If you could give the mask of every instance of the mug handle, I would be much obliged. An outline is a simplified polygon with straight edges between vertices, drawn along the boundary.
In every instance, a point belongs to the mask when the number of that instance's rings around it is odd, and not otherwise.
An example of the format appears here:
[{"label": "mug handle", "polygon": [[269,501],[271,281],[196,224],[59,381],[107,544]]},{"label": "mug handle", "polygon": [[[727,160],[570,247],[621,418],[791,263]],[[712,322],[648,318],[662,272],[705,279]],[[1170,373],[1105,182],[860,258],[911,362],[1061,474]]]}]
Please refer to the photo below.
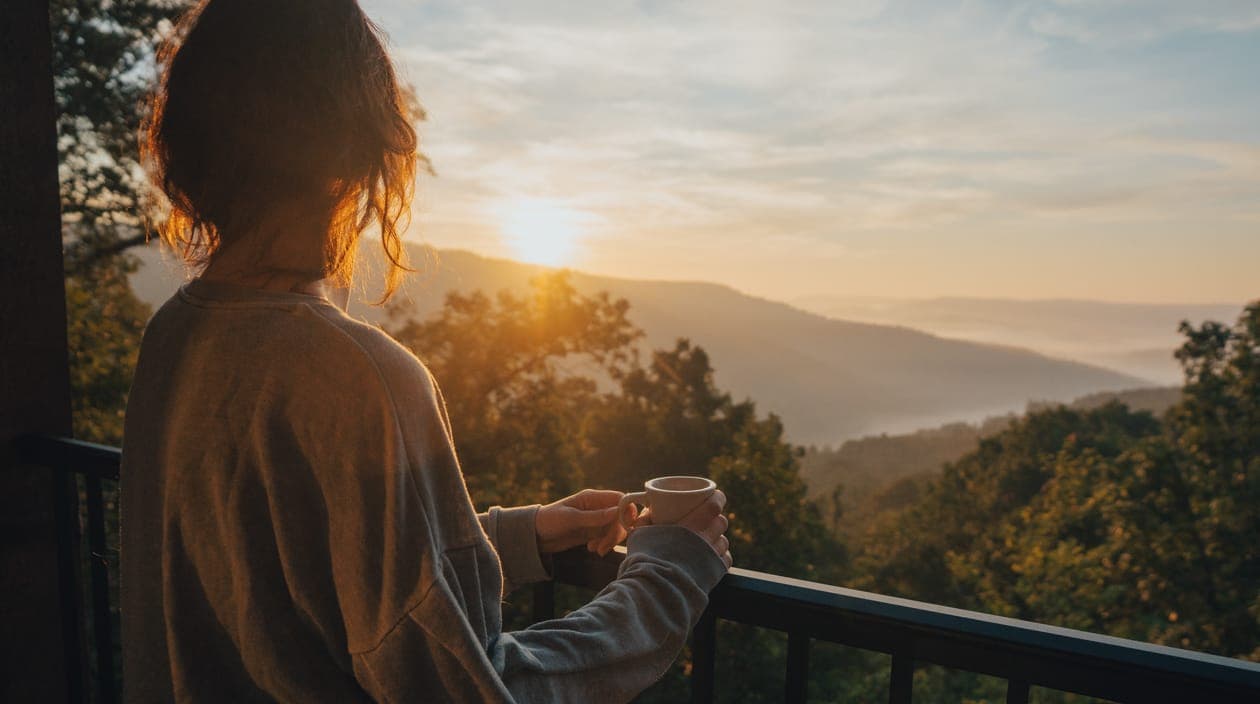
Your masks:
[{"label": "mug handle", "polygon": [[625,494],[620,500],[618,506],[618,517],[621,524],[625,529],[629,530],[632,526],[627,524],[625,518],[626,514],[625,509],[629,503],[635,503],[644,506],[644,501],[648,496],[647,492],[642,491]]}]

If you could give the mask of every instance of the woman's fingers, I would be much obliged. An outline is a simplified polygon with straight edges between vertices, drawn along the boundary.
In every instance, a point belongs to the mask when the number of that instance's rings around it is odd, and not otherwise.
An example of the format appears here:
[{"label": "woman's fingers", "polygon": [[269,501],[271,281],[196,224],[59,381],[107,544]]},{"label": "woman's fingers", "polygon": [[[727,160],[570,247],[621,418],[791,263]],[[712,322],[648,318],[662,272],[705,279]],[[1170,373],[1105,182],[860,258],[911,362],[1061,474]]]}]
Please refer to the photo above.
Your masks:
[{"label": "woman's fingers", "polygon": [[624,493],[615,490],[585,489],[562,500],[564,505],[584,510],[604,509],[608,507],[616,507]]},{"label": "woman's fingers", "polygon": [[616,530],[610,534],[608,538],[605,542],[601,554],[606,554],[614,549],[616,545],[626,538],[626,531],[622,528],[619,525]]},{"label": "woman's fingers", "polygon": [[721,514],[726,502],[726,495],[720,490],[716,490],[705,502],[692,511],[690,515],[699,513],[701,515],[710,518]]},{"label": "woman's fingers", "polygon": [[726,502],[726,496],[720,489],[712,494],[701,504],[694,509],[681,520],[680,524],[685,526],[697,533],[703,534],[715,517],[721,515],[723,509]]},{"label": "woman's fingers", "polygon": [[584,510],[574,509],[575,513],[573,521],[577,526],[584,528],[599,528],[617,520],[618,516],[618,509],[616,504],[598,509],[588,509]]},{"label": "woman's fingers", "polygon": [[590,549],[595,552],[602,556],[606,554],[625,538],[626,532],[619,521],[615,521],[605,528],[592,542],[596,546]]},{"label": "woman's fingers", "polygon": [[729,525],[728,520],[722,512],[726,502],[726,495],[718,489],[708,499],[685,517],[680,523],[699,535],[711,545],[717,555],[721,557],[726,553],[729,544],[724,535]]},{"label": "woman's fingers", "polygon": [[634,518],[631,524],[632,528],[636,528],[652,524],[652,514],[650,508],[646,508]]},{"label": "woman's fingers", "polygon": [[719,555],[725,555],[729,550],[729,539],[724,535],[719,535],[716,540],[710,541]]},{"label": "woman's fingers", "polygon": [[722,490],[719,489],[714,491],[699,508],[709,512],[714,515],[721,513],[725,506],[727,500],[726,496]]},{"label": "woman's fingers", "polygon": [[[728,519],[722,514],[718,514],[701,533],[703,537],[717,548],[719,538],[725,539],[724,534],[729,525]],[[725,550],[718,550],[720,555]]]}]

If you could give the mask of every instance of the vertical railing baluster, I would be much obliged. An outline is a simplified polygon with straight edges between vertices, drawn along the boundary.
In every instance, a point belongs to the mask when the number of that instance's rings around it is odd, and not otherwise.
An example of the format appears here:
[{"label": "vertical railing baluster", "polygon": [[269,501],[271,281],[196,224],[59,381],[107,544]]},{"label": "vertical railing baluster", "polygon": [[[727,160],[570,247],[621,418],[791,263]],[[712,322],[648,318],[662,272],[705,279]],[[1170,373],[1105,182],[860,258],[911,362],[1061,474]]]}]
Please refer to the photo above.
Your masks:
[{"label": "vertical railing baluster", "polygon": [[97,665],[97,701],[103,704],[115,704],[118,700],[114,661],[112,617],[110,611],[109,578],[105,528],[104,506],[101,479],[93,474],[85,477],[87,508],[91,591],[93,615],[94,641]]},{"label": "vertical railing baluster", "polygon": [[1006,704],[1028,704],[1030,692],[1030,686],[1027,681],[1012,679],[1008,681],[1006,700]]},{"label": "vertical railing baluster", "polygon": [[692,645],[691,700],[693,704],[710,704],[714,701],[715,693],[716,637],[716,617],[707,609],[702,615],[693,632]]},{"label": "vertical railing baluster", "polygon": [[67,699],[73,702],[85,702],[85,676],[87,665],[84,657],[83,638],[83,611],[80,556],[78,498],[77,481],[73,473],[59,473],[54,482],[54,514],[56,526],[57,553],[63,637],[67,682]]},{"label": "vertical railing baluster", "polygon": [[533,585],[532,622],[537,623],[555,618],[555,581],[549,581],[539,582]]},{"label": "vertical railing baluster", "polygon": [[791,704],[801,704],[805,702],[807,697],[810,639],[807,634],[793,631],[789,632],[787,661],[785,701]]},{"label": "vertical railing baluster", "polygon": [[901,654],[894,654],[892,658],[890,681],[889,700],[890,704],[910,704],[912,700],[912,693],[914,669],[914,661],[909,655]]}]

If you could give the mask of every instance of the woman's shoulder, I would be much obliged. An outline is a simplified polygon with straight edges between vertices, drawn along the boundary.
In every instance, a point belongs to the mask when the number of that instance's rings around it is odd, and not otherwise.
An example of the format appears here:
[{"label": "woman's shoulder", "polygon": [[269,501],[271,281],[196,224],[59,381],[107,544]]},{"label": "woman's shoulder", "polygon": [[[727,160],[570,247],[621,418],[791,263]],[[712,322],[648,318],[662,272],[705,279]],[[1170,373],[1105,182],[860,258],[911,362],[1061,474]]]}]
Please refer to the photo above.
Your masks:
[{"label": "woman's shoulder", "polygon": [[180,370],[196,370],[206,384],[223,377],[255,379],[256,384],[285,389],[286,398],[302,400],[335,399],[352,407],[370,407],[385,400],[396,407],[432,403],[438,396],[433,379],[423,362],[379,327],[349,316],[334,304],[312,296],[202,285],[198,288],[184,287],[154,314],[146,327],[137,375],[159,386],[168,386],[168,378]]},{"label": "woman's shoulder", "polygon": [[378,326],[347,316],[338,309],[326,309],[322,307],[314,311],[327,322],[333,334],[342,339],[342,344],[348,347],[378,373],[386,389],[393,390],[406,390],[410,393],[420,390],[425,395],[431,397],[435,396],[433,377],[421,360],[409,349],[400,343]]}]

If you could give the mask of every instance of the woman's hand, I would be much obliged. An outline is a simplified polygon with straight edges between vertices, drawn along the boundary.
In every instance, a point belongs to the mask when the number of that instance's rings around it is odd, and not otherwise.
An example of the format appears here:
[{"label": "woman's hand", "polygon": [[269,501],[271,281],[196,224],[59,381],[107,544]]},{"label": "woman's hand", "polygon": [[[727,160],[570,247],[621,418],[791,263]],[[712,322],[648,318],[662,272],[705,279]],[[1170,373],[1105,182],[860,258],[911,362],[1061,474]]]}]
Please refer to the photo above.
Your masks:
[{"label": "woman's hand", "polygon": [[588,489],[542,507],[536,515],[536,529],[539,551],[543,553],[554,553],[585,544],[590,551],[604,556],[627,535],[618,518],[617,506],[623,494],[619,491]]},{"label": "woman's hand", "polygon": [[[729,542],[725,534],[729,524],[728,520],[722,512],[726,502],[726,495],[718,489],[703,503],[678,522],[678,524],[688,528],[706,540],[723,561],[727,569],[731,567],[733,559],[729,549]],[[650,507],[633,521],[633,528],[652,524]]]}]

